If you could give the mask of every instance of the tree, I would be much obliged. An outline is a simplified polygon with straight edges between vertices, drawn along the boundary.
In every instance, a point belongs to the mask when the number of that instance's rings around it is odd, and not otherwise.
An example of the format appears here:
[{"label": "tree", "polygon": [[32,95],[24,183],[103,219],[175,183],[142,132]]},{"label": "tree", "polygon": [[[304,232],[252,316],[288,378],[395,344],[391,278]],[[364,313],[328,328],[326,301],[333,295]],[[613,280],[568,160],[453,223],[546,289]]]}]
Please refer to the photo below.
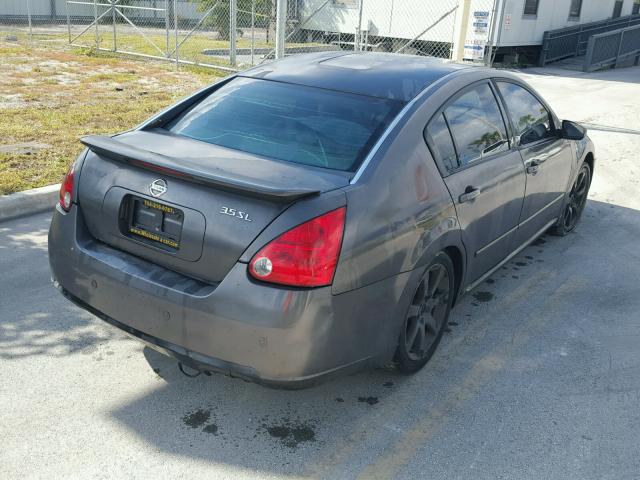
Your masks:
[{"label": "tree", "polygon": [[[256,28],[268,28],[271,18],[273,0],[237,0],[237,28],[250,28],[252,23],[252,6],[255,6],[255,19],[254,24]],[[205,21],[204,24],[212,27],[219,32],[219,38],[223,40],[229,40],[230,10],[230,0],[194,0],[198,5],[198,10],[204,13],[214,8]]]}]

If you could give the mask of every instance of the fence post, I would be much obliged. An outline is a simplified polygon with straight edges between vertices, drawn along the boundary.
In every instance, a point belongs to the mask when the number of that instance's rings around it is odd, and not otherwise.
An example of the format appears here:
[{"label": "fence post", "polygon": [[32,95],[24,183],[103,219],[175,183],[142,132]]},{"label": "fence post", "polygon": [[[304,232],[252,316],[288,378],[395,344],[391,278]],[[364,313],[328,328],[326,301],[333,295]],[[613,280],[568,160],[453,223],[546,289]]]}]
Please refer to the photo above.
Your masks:
[{"label": "fence post", "polygon": [[72,39],[71,34],[71,29],[70,16],[68,3],[69,2],[65,1],[65,8],[67,21],[67,25],[69,38],[69,42],[70,44]]},{"label": "fence post", "polygon": [[229,6],[230,4],[229,13],[230,14],[229,31],[230,46],[229,53],[229,61],[231,66],[236,66],[237,60],[236,61],[237,33],[237,0],[230,0]]},{"label": "fence post", "polygon": [[354,44],[354,51],[361,51],[362,49],[361,45],[362,35],[362,26],[363,6],[364,0],[359,0],[358,22],[355,39]]},{"label": "fence post", "polygon": [[287,0],[277,0],[276,11],[276,39],[275,58],[277,59],[284,58],[285,54],[286,19],[287,15]]},{"label": "fence post", "polygon": [[27,0],[27,11],[29,30],[29,41],[31,44],[33,40],[32,35],[32,27],[31,8],[31,0]]},{"label": "fence post", "polygon": [[255,16],[256,0],[252,0],[251,21],[251,64],[253,67],[254,63],[255,43]]},{"label": "fence post", "polygon": [[95,37],[96,51],[100,50],[99,49],[99,36],[98,21],[98,17],[97,10],[98,12],[97,4],[97,0],[94,0],[94,12],[95,32]]},{"label": "fence post", "polygon": [[111,4],[112,14],[113,36],[113,51],[116,52],[117,50],[117,42],[116,21],[116,0],[110,0]]},{"label": "fence post", "polygon": [[166,57],[168,58],[170,55],[169,47],[170,49],[170,17],[171,19],[169,8],[169,0],[164,0],[165,9],[164,7],[165,22],[166,46]]},{"label": "fence post", "polygon": [[179,47],[178,30],[177,7],[177,0],[173,0],[173,17],[174,23],[175,45],[175,57],[176,69],[179,69]]}]

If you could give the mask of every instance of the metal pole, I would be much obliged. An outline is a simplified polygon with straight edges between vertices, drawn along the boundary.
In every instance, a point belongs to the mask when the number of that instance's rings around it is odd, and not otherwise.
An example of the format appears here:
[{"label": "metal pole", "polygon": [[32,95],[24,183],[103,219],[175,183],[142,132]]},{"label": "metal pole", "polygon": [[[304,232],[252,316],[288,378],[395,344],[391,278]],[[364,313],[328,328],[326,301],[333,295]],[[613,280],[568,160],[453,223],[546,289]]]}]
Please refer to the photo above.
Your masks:
[{"label": "metal pole", "polygon": [[275,55],[276,59],[284,58],[285,54],[285,41],[286,27],[287,5],[287,0],[277,0],[276,11],[276,42]]},{"label": "metal pole", "polygon": [[490,19],[491,24],[488,31],[488,35],[484,61],[485,66],[491,67],[493,61],[493,57],[492,53],[494,45],[493,41],[495,33],[495,29],[497,22],[497,6],[498,0],[494,0],[492,9]]},{"label": "metal pole", "polygon": [[362,16],[363,16],[363,4],[364,0],[359,0],[359,1],[358,24],[356,32],[356,36],[354,44],[354,50],[356,51],[360,51],[361,49]]},{"label": "metal pole", "polygon": [[117,42],[116,21],[116,9],[115,5],[117,0],[111,0],[112,8],[111,6],[112,14],[113,38],[113,51],[116,52],[117,50]]},{"label": "metal pole", "polygon": [[165,19],[166,46],[166,56],[169,57],[170,39],[170,20],[169,5],[168,0],[164,0],[165,9],[164,13]]},{"label": "metal pole", "polygon": [[99,50],[99,32],[98,25],[97,4],[97,0],[94,0],[94,12],[95,32],[95,38],[96,50]]},{"label": "metal pole", "polygon": [[[503,25],[505,13],[506,4],[506,0],[502,0],[502,4],[500,10],[500,19],[498,25],[496,42],[495,43],[495,49],[493,54],[491,58],[490,66],[492,66],[495,59],[495,56],[499,47],[501,40],[502,32],[504,27]],[[543,49],[544,47],[544,41],[543,43]]]},{"label": "metal pole", "polygon": [[252,0],[251,21],[251,64],[253,67],[254,63],[255,41],[255,14],[256,0]]},{"label": "metal pole", "polygon": [[174,22],[175,44],[175,55],[176,69],[179,69],[179,58],[178,31],[177,8],[177,0],[173,0],[173,18]]},{"label": "metal pole", "polygon": [[32,25],[31,10],[30,6],[31,2],[31,0],[27,0],[27,11],[29,30],[29,41],[31,44],[33,39],[32,36]]},{"label": "metal pole", "polygon": [[236,56],[237,38],[237,0],[230,0],[230,7],[229,12],[230,14],[229,31],[230,46],[229,55],[230,66],[235,66],[237,62]]},{"label": "metal pole", "polygon": [[68,31],[69,39],[69,43],[71,43],[71,25],[70,20],[69,7],[67,1],[65,1],[65,6],[67,22]]}]

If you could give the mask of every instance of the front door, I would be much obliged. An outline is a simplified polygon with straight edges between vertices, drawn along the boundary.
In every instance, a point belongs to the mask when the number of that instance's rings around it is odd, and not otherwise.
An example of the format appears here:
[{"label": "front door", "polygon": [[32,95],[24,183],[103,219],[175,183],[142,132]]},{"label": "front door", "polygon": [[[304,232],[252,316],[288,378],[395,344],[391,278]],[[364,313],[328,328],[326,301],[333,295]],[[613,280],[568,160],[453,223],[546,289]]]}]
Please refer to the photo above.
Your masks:
[{"label": "front door", "polygon": [[504,101],[512,123],[515,136],[514,141],[522,156],[526,173],[526,191],[516,243],[520,244],[529,240],[559,215],[564,195],[567,189],[571,173],[573,153],[570,142],[561,138],[555,125],[553,117],[548,109],[528,90],[519,84],[503,81],[496,81],[497,87]]},{"label": "front door", "polygon": [[444,180],[454,202],[467,254],[467,283],[471,283],[495,266],[511,252],[522,207],[525,188],[524,166],[519,152],[511,147],[508,137],[505,122],[490,82],[480,82],[468,87],[446,104],[442,111],[432,119],[426,130],[427,140],[443,172]]}]

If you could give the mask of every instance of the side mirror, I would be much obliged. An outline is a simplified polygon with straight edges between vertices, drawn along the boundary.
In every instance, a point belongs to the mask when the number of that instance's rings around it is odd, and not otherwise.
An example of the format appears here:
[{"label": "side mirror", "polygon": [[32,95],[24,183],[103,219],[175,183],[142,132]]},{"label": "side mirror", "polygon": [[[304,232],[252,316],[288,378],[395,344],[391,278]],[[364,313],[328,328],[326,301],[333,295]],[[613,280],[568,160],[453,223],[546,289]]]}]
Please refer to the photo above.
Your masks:
[{"label": "side mirror", "polygon": [[586,133],[586,129],[577,123],[563,119],[561,133],[562,138],[570,140],[581,140],[585,137]]}]

